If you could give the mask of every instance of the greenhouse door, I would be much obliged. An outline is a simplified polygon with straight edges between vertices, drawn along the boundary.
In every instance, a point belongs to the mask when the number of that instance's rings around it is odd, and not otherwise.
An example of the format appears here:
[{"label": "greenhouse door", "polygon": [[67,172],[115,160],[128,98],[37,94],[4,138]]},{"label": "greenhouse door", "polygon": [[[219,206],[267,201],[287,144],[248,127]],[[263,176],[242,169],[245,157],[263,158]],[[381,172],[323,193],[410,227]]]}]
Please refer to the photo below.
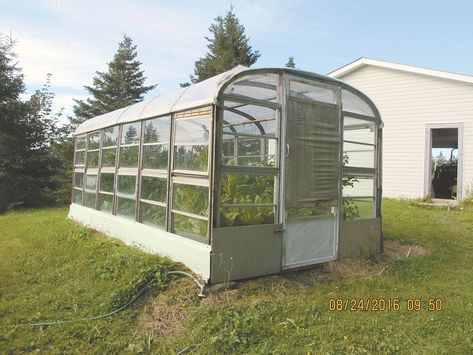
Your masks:
[{"label": "greenhouse door", "polygon": [[337,255],[340,181],[340,116],[338,88],[332,86],[313,83],[299,79],[289,79],[286,83],[287,98],[285,127],[286,135],[284,161],[285,170],[284,197],[284,211],[285,221],[283,237],[283,269],[296,268],[336,259]]}]

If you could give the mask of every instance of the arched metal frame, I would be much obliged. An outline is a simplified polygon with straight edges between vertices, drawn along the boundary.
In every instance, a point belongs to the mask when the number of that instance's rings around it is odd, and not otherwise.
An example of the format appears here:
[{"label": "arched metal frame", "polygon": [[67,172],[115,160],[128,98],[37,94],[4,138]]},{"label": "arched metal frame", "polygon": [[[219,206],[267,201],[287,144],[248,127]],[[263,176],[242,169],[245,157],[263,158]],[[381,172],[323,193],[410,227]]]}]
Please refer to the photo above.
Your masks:
[{"label": "arched metal frame", "polygon": [[[95,209],[99,209],[102,173],[114,173],[113,191],[106,195],[112,197],[112,210],[109,216],[115,218],[117,213],[118,185],[118,177],[120,170],[127,175],[136,175],[134,200],[135,204],[134,221],[141,222],[141,206],[142,176],[166,178],[167,189],[166,200],[153,205],[166,208],[165,224],[155,232],[167,240],[168,246],[172,243],[173,231],[172,226],[174,213],[173,200],[173,183],[186,182],[196,186],[208,186],[208,216],[192,216],[208,222],[206,237],[192,238],[201,244],[208,244],[199,253],[201,260],[195,270],[206,270],[207,266],[203,266],[204,254],[213,248],[213,228],[222,228],[219,221],[221,176],[226,172],[274,176],[275,186],[273,203],[260,205],[273,208],[274,224],[285,224],[284,205],[284,182],[286,138],[287,102],[286,82],[289,77],[297,78],[338,88],[338,102],[341,102],[339,115],[341,132],[340,157],[339,206],[343,205],[342,181],[344,173],[373,175],[374,218],[381,217],[382,122],[377,108],[367,96],[354,88],[338,80],[308,72],[284,68],[254,69],[240,69],[218,81],[212,80],[215,85],[213,98],[197,101],[202,103],[187,107],[183,104],[178,105],[178,109],[173,112],[173,107],[186,92],[186,89],[171,98],[161,100],[168,104],[170,112],[163,109],[153,115],[147,115],[143,113],[156,102],[156,99],[134,105],[117,111],[114,116],[110,113],[105,123],[94,124],[87,123],[77,137],[86,141],[78,145],[74,155],[74,178],[72,198],[73,203],[85,205],[87,191],[85,187],[88,170],[88,137],[99,132],[101,137],[98,152],[99,166],[89,172],[96,173]],[[239,130],[223,119],[225,109],[249,120],[248,124],[254,125],[259,133],[258,137],[277,143],[274,166],[254,166],[250,168],[243,166],[221,166],[223,146],[223,126],[227,125],[233,134],[237,135]],[[176,122],[201,115],[210,117],[207,165],[206,172],[179,170],[174,168]],[[343,168],[343,124],[345,116],[373,123],[375,128],[374,166],[370,168],[348,166]],[[144,124],[149,120],[170,115],[170,123],[167,171],[143,171]],[[119,167],[122,129],[123,125],[141,121],[140,141],[138,145],[138,163],[136,167],[124,169]],[[263,107],[274,110],[275,118],[275,136],[268,135],[263,124],[239,107],[226,105],[226,101]],[[119,133],[115,145],[105,149],[115,150],[115,166],[102,170],[101,166],[103,149],[102,144],[105,128],[116,127]],[[251,96],[234,95],[225,91],[233,85],[275,90],[275,95],[262,100]],[[346,90],[362,100],[372,110],[372,116],[346,110],[342,98],[342,90]],[[255,82],[250,79],[256,75],[273,75],[275,79],[273,84]],[[186,256],[181,256],[176,250],[177,259],[186,262]],[[83,215],[78,220],[84,221],[88,219]],[[211,270],[202,272],[209,277]],[[191,91],[196,93],[197,85]],[[75,218],[75,211],[71,216]]]}]

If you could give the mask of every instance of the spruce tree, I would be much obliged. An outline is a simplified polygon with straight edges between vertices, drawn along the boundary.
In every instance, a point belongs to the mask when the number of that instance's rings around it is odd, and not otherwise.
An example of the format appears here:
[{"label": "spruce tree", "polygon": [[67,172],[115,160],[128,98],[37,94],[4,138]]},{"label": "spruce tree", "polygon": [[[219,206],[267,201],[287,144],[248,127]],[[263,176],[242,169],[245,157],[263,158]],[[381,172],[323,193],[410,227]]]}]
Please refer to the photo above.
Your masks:
[{"label": "spruce tree", "polygon": [[220,16],[215,18],[215,22],[210,26],[209,30],[213,36],[212,38],[205,37],[208,42],[207,46],[209,51],[205,56],[198,59],[195,63],[194,75],[190,76],[192,83],[196,83],[223,72],[231,69],[238,65],[243,65],[248,67],[254,64],[260,56],[259,51],[253,50],[249,43],[249,39],[245,34],[245,27],[240,22],[231,8],[224,17]]},{"label": "spruce tree", "polygon": [[292,57],[291,55],[288,59],[288,61],[285,65],[285,67],[290,68],[294,68],[296,67],[294,59],[293,55]]},{"label": "spruce tree", "polygon": [[13,40],[0,34],[0,213],[17,206],[31,207],[56,202],[55,193],[60,183],[54,177],[61,168],[61,161],[51,150],[51,145],[64,138],[63,130],[59,129],[57,124],[58,116],[52,115],[52,102],[54,95],[50,92],[49,75],[45,85],[42,89],[34,92],[28,100],[22,100],[21,95],[26,93],[22,71],[17,65],[16,56],[13,50],[14,46]]},{"label": "spruce tree", "polygon": [[108,72],[101,72],[97,71],[96,75],[93,79],[93,86],[83,86],[93,97],[84,100],[73,100],[77,103],[73,108],[75,117],[71,117],[71,123],[76,124],[80,123],[92,117],[118,109],[125,107],[143,100],[143,95],[150,90],[154,89],[157,85],[145,85],[146,78],[144,72],[141,68],[141,62],[137,60],[137,46],[133,44],[132,39],[125,34],[123,39],[119,44],[118,49],[114,56],[112,61],[108,64]]}]

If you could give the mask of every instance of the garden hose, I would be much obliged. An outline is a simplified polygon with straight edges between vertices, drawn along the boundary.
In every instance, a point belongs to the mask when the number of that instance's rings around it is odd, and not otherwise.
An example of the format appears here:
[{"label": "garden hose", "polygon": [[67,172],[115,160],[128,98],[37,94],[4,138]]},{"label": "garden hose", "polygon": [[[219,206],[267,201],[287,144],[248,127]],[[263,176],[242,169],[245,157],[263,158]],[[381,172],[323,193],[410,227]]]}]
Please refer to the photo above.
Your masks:
[{"label": "garden hose", "polygon": [[[127,308],[139,298],[144,292],[154,281],[154,279],[150,279],[133,297],[133,298],[124,305],[117,309],[113,311],[100,315],[72,320],[59,320],[47,322],[30,323],[20,324],[9,326],[11,327],[22,326],[45,327],[58,324],[70,323],[84,321],[96,320],[106,318],[113,315],[118,313],[123,310]],[[200,290],[198,296],[200,298],[205,298],[204,290],[207,284],[205,280],[199,274],[198,278],[186,272],[182,271],[170,271],[165,273],[165,275],[181,275],[189,277],[199,286]]]}]

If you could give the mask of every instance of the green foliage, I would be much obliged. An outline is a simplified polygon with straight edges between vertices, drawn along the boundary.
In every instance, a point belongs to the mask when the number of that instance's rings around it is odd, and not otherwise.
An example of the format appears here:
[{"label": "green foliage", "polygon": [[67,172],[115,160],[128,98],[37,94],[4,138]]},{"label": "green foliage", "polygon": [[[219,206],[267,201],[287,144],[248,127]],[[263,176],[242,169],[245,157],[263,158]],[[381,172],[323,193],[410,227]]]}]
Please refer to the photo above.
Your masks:
[{"label": "green foliage", "polygon": [[202,216],[207,216],[209,207],[208,200],[208,187],[204,186],[199,186],[179,184],[173,184],[173,209],[185,212],[191,213]]},{"label": "green foliage", "polygon": [[207,237],[208,227],[208,222],[204,220],[198,219],[177,214],[173,214],[173,229],[175,233],[180,234],[196,236],[203,238]]},{"label": "green foliage", "polygon": [[296,64],[295,63],[294,58],[295,57],[291,56],[288,58],[288,62],[285,65],[285,67],[290,68],[296,68]]},{"label": "green foliage", "polygon": [[[202,216],[208,216],[209,212],[208,195],[208,187],[203,186],[199,186],[179,184],[174,184],[173,189],[173,209],[180,211]],[[173,214],[173,229],[177,234],[182,233],[194,235],[206,238],[208,229],[208,222],[200,219],[185,216],[177,214]]]},{"label": "green foliage", "polygon": [[66,179],[70,179],[71,173],[68,163],[72,155],[71,144],[65,137],[68,133],[68,126],[59,128],[57,123],[62,113],[52,114],[52,101],[54,96],[50,90],[50,75],[48,74],[46,82],[42,89],[35,91],[28,100],[23,100],[21,96],[26,93],[21,70],[17,65],[13,39],[0,35],[0,197],[0,213],[17,206],[29,207],[52,203],[63,202],[70,192],[69,184],[65,184]]},{"label": "green foliage", "polygon": [[[231,8],[224,17],[220,16],[215,18],[215,22],[210,26],[209,30],[213,36],[213,38],[204,37],[209,42],[208,47],[209,51],[206,55],[195,62],[194,75],[190,76],[192,83],[196,83],[233,68],[238,65],[250,66],[254,64],[260,56],[259,50],[254,51],[249,44],[249,39],[245,34],[245,28],[239,21]],[[184,83],[180,86],[185,87],[189,83]]]},{"label": "green foliage", "polygon": [[143,223],[149,223],[165,227],[166,223],[166,207],[158,206],[142,202],[141,205],[141,217]]},{"label": "green foliage", "polygon": [[207,145],[197,145],[187,146],[179,145],[175,147],[175,168],[180,169],[198,171],[207,171],[208,167],[208,154],[209,150]]},{"label": "green foliage", "polygon": [[142,176],[141,193],[141,198],[143,199],[157,201],[166,203],[167,191],[167,179],[163,178],[144,176]]},{"label": "green foliage", "polygon": [[72,124],[78,124],[92,117],[118,109],[125,107],[143,100],[143,95],[157,86],[155,85],[145,86],[146,77],[141,69],[141,62],[136,59],[137,55],[136,47],[130,37],[124,35],[123,39],[120,43],[112,61],[108,65],[108,72],[102,72],[97,71],[92,86],[84,86],[92,97],[85,100],[74,100],[76,103],[74,110],[75,117],[70,118]]},{"label": "green foliage", "polygon": [[[343,214],[343,218],[346,220],[352,220],[360,216],[360,212],[359,207],[356,202],[352,201],[348,199],[343,199],[343,204],[342,208]],[[356,182],[359,182],[354,175],[344,175],[342,179],[342,187],[353,187]],[[348,155],[345,152],[343,155],[343,166],[347,166],[349,159]]]},{"label": "green foliage", "polygon": [[[221,204],[225,204],[229,205],[236,204],[273,204],[274,180],[274,176],[270,175],[253,175],[231,174],[226,174],[222,176],[221,189]],[[261,224],[274,223],[274,213],[272,207],[222,207],[220,213],[222,226],[231,226]]]}]

